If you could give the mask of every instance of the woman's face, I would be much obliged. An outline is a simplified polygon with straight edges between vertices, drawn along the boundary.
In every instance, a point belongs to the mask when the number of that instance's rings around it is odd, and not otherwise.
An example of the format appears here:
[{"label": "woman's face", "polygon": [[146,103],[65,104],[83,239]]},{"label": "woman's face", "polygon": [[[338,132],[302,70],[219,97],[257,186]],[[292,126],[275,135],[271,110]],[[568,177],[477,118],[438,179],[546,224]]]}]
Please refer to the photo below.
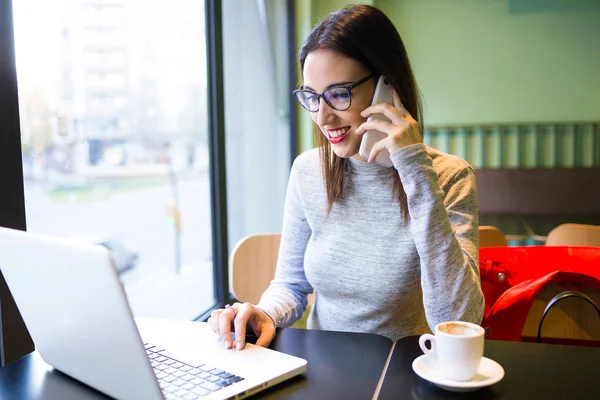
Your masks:
[{"label": "woman's face", "polygon": [[[311,113],[313,120],[330,143],[334,153],[342,158],[356,157],[362,159],[358,154],[361,138],[355,131],[366,119],[359,114],[371,104],[376,82],[374,77],[351,90],[351,107],[344,111],[338,111],[332,108],[321,98],[318,112]],[[317,50],[308,54],[305,61],[303,73],[304,88],[321,94],[330,87],[340,85],[348,85],[360,80],[371,73],[359,62],[335,52],[328,50]]]}]

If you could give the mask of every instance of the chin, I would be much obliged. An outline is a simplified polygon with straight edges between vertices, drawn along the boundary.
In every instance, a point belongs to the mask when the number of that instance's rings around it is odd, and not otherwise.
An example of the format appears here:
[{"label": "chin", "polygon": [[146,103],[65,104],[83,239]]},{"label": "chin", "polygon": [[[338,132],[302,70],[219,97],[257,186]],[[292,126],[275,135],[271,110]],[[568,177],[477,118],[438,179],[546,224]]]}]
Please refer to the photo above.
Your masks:
[{"label": "chin", "polygon": [[350,148],[350,147],[346,145],[342,146],[338,145],[331,145],[331,147],[335,155],[341,158],[350,158],[358,154],[358,147],[356,148]]}]

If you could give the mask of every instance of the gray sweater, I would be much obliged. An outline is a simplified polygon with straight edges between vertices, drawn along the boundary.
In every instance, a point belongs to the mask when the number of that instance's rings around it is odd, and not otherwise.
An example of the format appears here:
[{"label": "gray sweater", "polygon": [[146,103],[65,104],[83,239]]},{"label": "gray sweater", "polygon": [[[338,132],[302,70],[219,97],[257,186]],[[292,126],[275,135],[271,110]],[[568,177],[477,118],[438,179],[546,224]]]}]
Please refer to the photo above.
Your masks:
[{"label": "gray sweater", "polygon": [[[326,212],[327,202],[318,149],[308,150],[296,158],[290,174],[276,275],[258,305],[281,327],[289,326],[300,318],[307,305],[307,295],[316,289],[316,299],[308,320],[308,328],[329,330],[377,333],[396,340],[404,336],[426,333],[441,321],[460,320],[481,323],[485,303],[480,285],[478,259],[478,215],[474,170],[465,160],[416,143],[391,154],[395,169],[350,159],[346,173],[345,199],[335,203],[329,216]],[[392,176],[398,172],[407,195],[410,220],[404,223],[398,202],[392,199]]]}]

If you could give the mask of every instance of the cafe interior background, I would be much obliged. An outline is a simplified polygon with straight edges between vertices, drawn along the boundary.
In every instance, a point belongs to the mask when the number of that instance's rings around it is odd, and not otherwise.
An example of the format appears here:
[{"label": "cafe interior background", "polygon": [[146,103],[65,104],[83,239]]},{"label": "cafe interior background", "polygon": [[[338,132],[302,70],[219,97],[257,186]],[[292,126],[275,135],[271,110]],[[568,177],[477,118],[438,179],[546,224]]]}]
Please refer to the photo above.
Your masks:
[{"label": "cafe interior background", "polygon": [[[202,319],[217,304],[227,301],[227,257],[235,243],[248,234],[280,231],[287,177],[294,156],[314,146],[312,121],[289,93],[300,81],[295,54],[304,36],[319,19],[348,2],[335,0],[223,0],[221,25],[213,26],[203,0],[140,1],[122,0],[13,1],[14,53],[4,41],[0,58],[16,63],[20,125],[13,141],[1,151],[19,161],[1,168],[3,221],[16,221],[12,206],[20,200],[25,211],[13,225],[33,231],[110,247],[135,315],[161,318]],[[600,2],[593,0],[376,0],[360,2],[380,7],[395,24],[405,44],[423,97],[426,144],[467,159],[478,171],[519,171],[535,180],[547,204],[573,190],[573,174],[556,180],[547,172],[568,170],[591,179],[600,174]],[[507,229],[517,230],[510,245],[540,245],[517,217],[526,204],[514,206]],[[19,315],[9,311],[10,296],[2,285],[4,332],[7,343],[20,331],[5,320]],[[600,205],[586,204],[574,218],[599,224]],[[584,185],[590,199],[597,199],[598,178]],[[523,188],[493,184],[499,197]],[[3,107],[17,93],[2,87]],[[214,100],[223,100],[222,117],[210,106]],[[20,169],[23,186],[11,186]],[[12,135],[13,126],[1,126],[4,136]],[[222,40],[222,51],[215,50],[215,36]],[[503,223],[492,209],[491,222]],[[210,86],[222,79],[222,89]],[[565,215],[578,210],[558,210]],[[2,0],[3,9],[12,2]]]}]

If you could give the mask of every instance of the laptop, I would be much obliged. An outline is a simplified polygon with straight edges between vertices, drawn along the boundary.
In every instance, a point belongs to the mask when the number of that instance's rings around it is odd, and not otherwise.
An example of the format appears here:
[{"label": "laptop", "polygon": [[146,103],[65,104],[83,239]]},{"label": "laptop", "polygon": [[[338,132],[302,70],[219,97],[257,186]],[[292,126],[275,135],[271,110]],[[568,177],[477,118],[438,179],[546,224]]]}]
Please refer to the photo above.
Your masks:
[{"label": "laptop", "polygon": [[139,319],[134,318],[128,304],[126,295],[107,250],[100,246],[89,246],[62,239],[0,227],[0,268],[39,353],[45,361],[56,369],[93,388],[119,400],[140,399],[238,399],[243,398],[304,372],[308,366],[306,360],[268,349],[248,344],[244,350],[225,349],[218,336],[203,322]]}]

